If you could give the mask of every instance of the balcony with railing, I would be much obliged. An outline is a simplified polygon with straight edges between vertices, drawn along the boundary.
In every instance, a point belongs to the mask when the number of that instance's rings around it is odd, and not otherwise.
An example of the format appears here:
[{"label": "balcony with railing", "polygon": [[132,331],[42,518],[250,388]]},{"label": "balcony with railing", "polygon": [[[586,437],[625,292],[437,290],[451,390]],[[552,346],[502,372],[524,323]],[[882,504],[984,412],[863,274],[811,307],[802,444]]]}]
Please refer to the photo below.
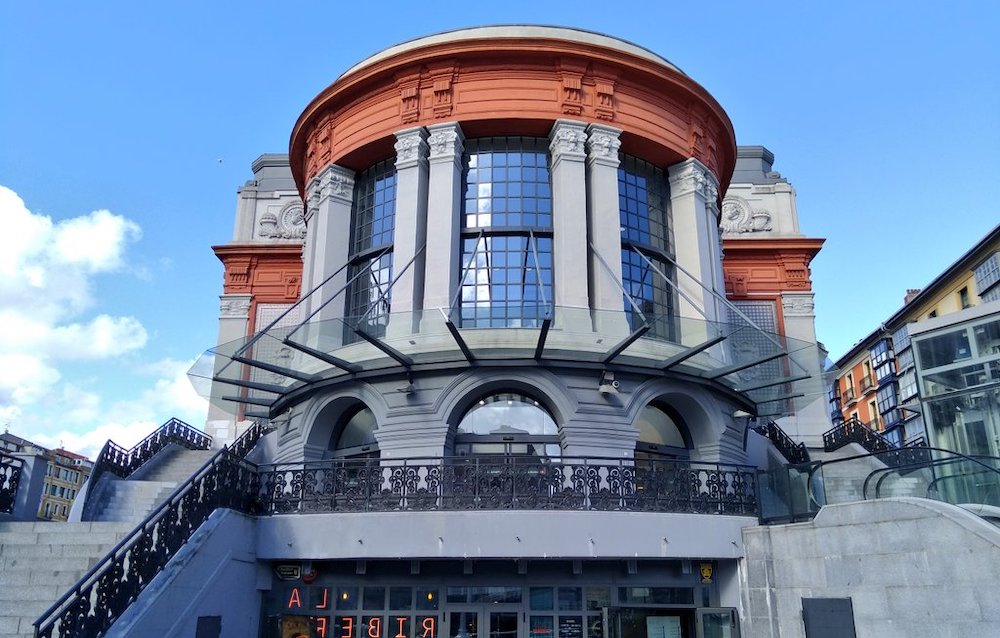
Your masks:
[{"label": "balcony with railing", "polygon": [[859,386],[860,394],[863,395],[875,391],[876,385],[874,379],[870,376],[865,376],[861,378]]},{"label": "balcony with railing", "polygon": [[635,462],[621,459],[568,457],[441,457],[433,458],[334,460],[258,467],[259,503],[261,514],[299,514],[337,512],[446,511],[477,510],[571,510],[754,515],[757,508],[754,467],[678,461]]}]

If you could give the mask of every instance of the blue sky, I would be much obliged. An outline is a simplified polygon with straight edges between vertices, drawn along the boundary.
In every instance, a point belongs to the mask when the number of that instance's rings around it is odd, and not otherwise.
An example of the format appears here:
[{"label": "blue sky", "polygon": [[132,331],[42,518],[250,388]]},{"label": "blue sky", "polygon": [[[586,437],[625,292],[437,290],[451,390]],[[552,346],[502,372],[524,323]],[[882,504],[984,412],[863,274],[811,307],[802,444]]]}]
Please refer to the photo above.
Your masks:
[{"label": "blue sky", "polygon": [[998,3],[850,2],[829,3],[531,2],[500,3],[264,3],[7,2],[0,9],[0,261],[0,423],[19,435],[94,453],[108,436],[129,445],[174,414],[200,426],[205,408],[186,386],[183,370],[215,340],[222,269],[209,247],[230,239],[237,187],[250,177],[250,162],[263,152],[286,152],[292,124],[309,100],[357,60],[399,41],[442,30],[491,23],[557,24],[601,31],[644,45],[669,59],[709,90],[730,114],[740,144],[764,144],[776,154],[775,167],[796,187],[801,231],[828,241],[813,266],[818,334],[835,359],[901,305],[906,288],[920,288],[1000,221],[1000,209],[991,190],[1000,172],[1000,47],[996,40],[1000,11]]}]

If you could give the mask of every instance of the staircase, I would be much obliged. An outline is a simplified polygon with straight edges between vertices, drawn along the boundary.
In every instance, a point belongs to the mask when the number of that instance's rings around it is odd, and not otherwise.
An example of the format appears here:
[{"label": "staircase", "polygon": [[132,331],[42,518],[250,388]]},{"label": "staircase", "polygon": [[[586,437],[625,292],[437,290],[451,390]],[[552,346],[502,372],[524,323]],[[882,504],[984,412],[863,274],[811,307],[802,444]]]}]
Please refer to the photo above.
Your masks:
[{"label": "staircase", "polygon": [[152,510],[166,499],[176,488],[212,457],[213,452],[209,450],[191,450],[176,446],[170,446],[162,451],[143,468],[125,479],[111,476],[99,503],[91,515],[93,521],[131,521],[136,523],[144,519]]},{"label": "staircase", "polygon": [[76,523],[54,522],[2,522],[0,526],[0,638],[25,638],[33,636],[33,622],[60,596],[73,586],[83,574],[118,543],[135,525],[131,522],[90,522]]}]

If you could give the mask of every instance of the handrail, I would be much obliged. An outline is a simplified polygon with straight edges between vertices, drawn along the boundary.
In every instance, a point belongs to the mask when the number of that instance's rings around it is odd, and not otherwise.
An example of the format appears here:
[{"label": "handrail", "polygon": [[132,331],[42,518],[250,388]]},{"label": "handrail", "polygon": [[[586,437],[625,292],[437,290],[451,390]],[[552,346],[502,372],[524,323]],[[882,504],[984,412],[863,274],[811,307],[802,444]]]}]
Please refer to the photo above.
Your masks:
[{"label": "handrail", "polygon": [[[880,498],[880,490],[882,482],[893,472],[908,472],[928,468],[934,468],[954,463],[965,462],[970,462],[1000,476],[1000,469],[984,463],[978,459],[987,459],[1000,462],[1000,458],[981,455],[967,455],[959,452],[937,448],[922,447],[921,450],[933,451],[951,454],[951,458],[940,458],[894,467],[879,468],[871,472],[865,480],[862,490],[863,495],[867,500],[869,483],[876,475],[880,475],[875,484],[874,494],[875,498]],[[949,477],[936,477],[928,487],[928,493],[936,482]]]},{"label": "handrail", "polygon": [[104,446],[96,461],[92,478],[104,471],[110,471],[121,478],[126,478],[140,467],[160,450],[170,443],[177,443],[190,449],[210,449],[212,439],[208,434],[176,418],[171,418],[130,449],[126,449],[110,440]]},{"label": "handrail", "polygon": [[107,471],[121,478],[127,478],[168,445],[173,442],[189,449],[204,450],[211,448],[212,439],[209,435],[179,419],[172,417],[130,449],[126,449],[109,439],[105,444],[94,463],[94,467],[87,482],[88,486],[83,497],[83,507],[87,507],[95,493],[95,489],[102,474]]},{"label": "handrail", "polygon": [[0,452],[0,514],[9,514],[13,513],[16,501],[16,497],[21,479],[24,463],[22,459]]},{"label": "handrail", "polygon": [[804,443],[796,443],[775,421],[771,420],[765,424],[754,427],[753,430],[769,439],[788,462],[794,464],[806,463],[810,461],[810,455]]},{"label": "handrail", "polygon": [[828,452],[834,451],[850,443],[857,443],[871,453],[906,449],[903,447],[897,446],[856,418],[851,418],[823,433],[824,450]]},{"label": "handrail", "polygon": [[58,621],[58,631],[55,635],[61,637],[88,638],[100,636],[112,625],[208,517],[218,508],[226,507],[246,513],[255,513],[256,467],[238,455],[248,453],[266,431],[261,423],[254,423],[231,447],[223,447],[144,519],[101,560],[34,622],[35,638],[52,638]]}]

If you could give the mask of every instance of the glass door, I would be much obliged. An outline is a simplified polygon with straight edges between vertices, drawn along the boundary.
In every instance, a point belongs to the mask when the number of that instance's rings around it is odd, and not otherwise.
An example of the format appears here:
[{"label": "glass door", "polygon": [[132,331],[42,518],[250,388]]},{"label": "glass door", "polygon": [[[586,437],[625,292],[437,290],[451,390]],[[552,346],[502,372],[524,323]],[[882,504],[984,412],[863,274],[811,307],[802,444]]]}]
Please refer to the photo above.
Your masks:
[{"label": "glass door", "polygon": [[703,608],[697,610],[696,614],[697,638],[740,638],[740,630],[736,610],[731,608]]},{"label": "glass door", "polygon": [[449,629],[449,638],[520,638],[519,627],[520,608],[512,609],[499,608],[495,605],[487,606],[471,606],[463,608],[452,607],[448,613]]}]

